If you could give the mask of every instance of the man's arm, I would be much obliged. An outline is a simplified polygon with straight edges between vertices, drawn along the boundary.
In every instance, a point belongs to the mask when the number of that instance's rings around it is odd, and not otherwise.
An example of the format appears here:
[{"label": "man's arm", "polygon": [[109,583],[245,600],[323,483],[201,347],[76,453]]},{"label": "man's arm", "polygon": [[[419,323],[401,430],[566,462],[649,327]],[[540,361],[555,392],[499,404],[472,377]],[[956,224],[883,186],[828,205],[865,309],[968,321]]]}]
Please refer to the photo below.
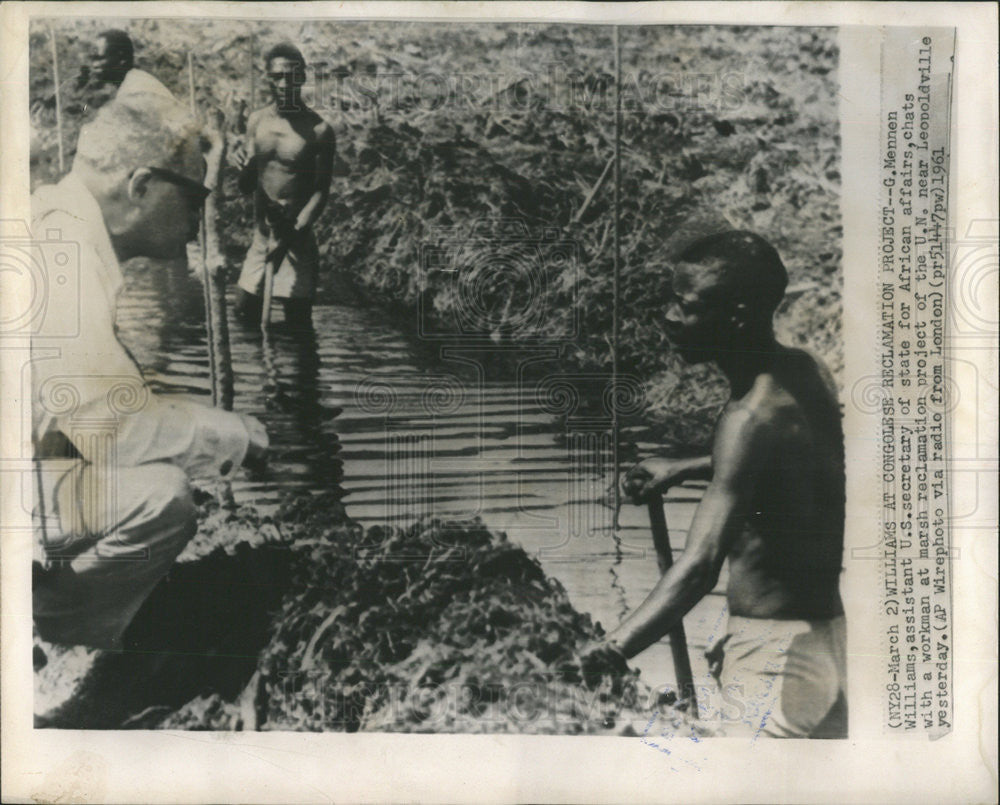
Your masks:
[{"label": "man's arm", "polygon": [[[49,401],[61,383],[72,389],[75,404],[71,412],[55,414],[53,425],[64,433],[85,460],[98,464],[110,462],[116,466],[125,467],[158,461],[174,463],[192,477],[227,477],[242,464],[254,446],[247,420],[237,414],[180,400],[172,401],[154,394],[131,359],[108,327],[108,332],[81,339],[67,339],[56,358],[39,363],[40,399],[35,403],[51,410]],[[94,421],[112,426],[103,440],[97,440],[86,426]],[[94,365],[100,360],[100,372]]]},{"label": "man's arm", "polygon": [[33,398],[39,439],[54,428],[62,432],[87,462],[124,467],[159,461],[173,462],[192,477],[228,477],[263,438],[256,432],[251,433],[249,419],[215,408],[165,399],[152,393],[131,356],[114,335],[114,305],[100,279],[101,271],[96,251],[87,245],[88,232],[66,213],[53,213],[35,222],[36,231],[44,231],[43,227],[58,228],[69,241],[84,244],[80,251],[80,293],[52,298],[45,321],[78,321],[78,332],[73,338],[47,337],[44,332],[32,340],[32,350],[40,356],[32,363]]},{"label": "man's arm", "polygon": [[332,127],[324,121],[316,127],[317,145],[315,164],[315,180],[314,191],[298,214],[295,225],[296,230],[302,230],[311,227],[319,217],[329,197],[335,156],[335,137]]},{"label": "man's arm", "polygon": [[706,455],[691,458],[675,459],[656,457],[645,459],[630,470],[625,479],[623,486],[625,494],[636,503],[642,503],[655,494],[662,494],[668,489],[689,480],[710,480],[712,476],[712,455]]},{"label": "man's arm", "polygon": [[717,583],[724,559],[744,527],[752,497],[754,480],[767,452],[768,429],[752,411],[739,407],[727,413],[719,423],[712,456],[713,478],[696,510],[684,551],[672,568],[666,572],[645,600],[609,637],[609,642],[616,644],[627,658],[633,656],[661,638]]},{"label": "man's arm", "polygon": [[258,181],[258,166],[256,158],[256,131],[260,118],[261,113],[259,109],[250,115],[247,121],[247,127],[244,143],[230,152],[230,158],[233,165],[239,169],[238,186],[241,193],[248,195],[256,192]]}]

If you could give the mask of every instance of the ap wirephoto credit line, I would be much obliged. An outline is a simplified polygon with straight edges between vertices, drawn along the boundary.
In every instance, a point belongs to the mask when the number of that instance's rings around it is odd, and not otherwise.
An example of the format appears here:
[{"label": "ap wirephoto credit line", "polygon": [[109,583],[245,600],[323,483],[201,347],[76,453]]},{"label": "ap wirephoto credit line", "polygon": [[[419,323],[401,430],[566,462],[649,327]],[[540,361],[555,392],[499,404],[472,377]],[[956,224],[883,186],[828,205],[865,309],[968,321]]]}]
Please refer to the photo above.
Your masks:
[{"label": "ap wirephoto credit line", "polygon": [[951,74],[954,51],[953,31],[892,31],[883,44],[883,59],[892,61],[902,74],[899,82],[882,86],[883,135],[880,286],[882,422],[883,589],[887,647],[887,725],[890,730],[912,731],[919,728],[937,737],[952,729],[952,653],[950,504],[947,472],[946,415],[956,392],[949,390],[945,354],[945,309],[949,302],[947,271]]}]

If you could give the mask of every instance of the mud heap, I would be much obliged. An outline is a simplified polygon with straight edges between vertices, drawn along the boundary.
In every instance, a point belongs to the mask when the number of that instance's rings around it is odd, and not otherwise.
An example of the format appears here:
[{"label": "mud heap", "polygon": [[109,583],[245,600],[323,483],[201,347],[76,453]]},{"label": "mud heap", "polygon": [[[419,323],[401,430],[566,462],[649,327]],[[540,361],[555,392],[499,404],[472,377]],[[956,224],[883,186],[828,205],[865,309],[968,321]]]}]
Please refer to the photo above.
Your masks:
[{"label": "mud heap", "polygon": [[[49,726],[107,728],[229,729],[630,734],[647,722],[652,708],[680,725],[685,715],[660,703],[633,671],[609,668],[584,676],[578,653],[588,641],[602,636],[601,626],[573,608],[560,584],[547,577],[536,560],[479,521],[422,520],[404,529],[361,526],[348,518],[335,496],[302,494],[288,499],[273,517],[263,517],[251,507],[228,513],[210,498],[202,499],[202,528],[189,548],[128,629],[125,652],[90,653],[90,667],[73,695],[42,723]],[[57,660],[38,672],[51,686],[60,666]]]},{"label": "mud heap", "polygon": [[586,640],[600,636],[601,628],[572,608],[561,585],[545,576],[539,564],[500,534],[489,531],[478,521],[421,521],[403,530],[372,528],[366,533],[350,522],[331,526],[323,501],[319,498],[292,504],[296,544],[312,543],[296,563],[293,581],[260,662],[267,702],[267,723],[277,728],[479,731],[509,729],[552,732],[583,731],[610,723],[615,705],[631,707],[638,688],[621,680],[599,714],[579,713],[581,676],[576,654]]}]

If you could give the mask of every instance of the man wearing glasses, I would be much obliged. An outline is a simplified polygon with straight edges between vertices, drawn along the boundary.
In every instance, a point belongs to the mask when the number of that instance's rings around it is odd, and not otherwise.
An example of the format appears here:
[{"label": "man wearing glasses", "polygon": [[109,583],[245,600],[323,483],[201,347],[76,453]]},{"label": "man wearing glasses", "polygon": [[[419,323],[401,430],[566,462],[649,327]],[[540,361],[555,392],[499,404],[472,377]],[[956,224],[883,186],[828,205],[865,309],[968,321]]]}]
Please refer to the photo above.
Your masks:
[{"label": "man wearing glasses", "polygon": [[154,394],[115,332],[116,299],[124,281],[119,262],[140,256],[165,259],[181,256],[198,229],[199,211],[206,196],[201,130],[183,107],[154,94],[137,93],[111,101],[82,129],[73,168],[57,185],[38,188],[32,199],[33,230],[44,275],[42,319],[32,339],[33,437],[36,461],[36,544],[33,586],[34,621],[42,640],[112,649],[147,596],[197,529],[188,482],[194,478],[229,478],[243,462],[264,460],[269,440],[262,424],[254,418]]},{"label": "man wearing glasses", "polygon": [[247,126],[247,147],[233,150],[233,163],[241,169],[240,188],[254,194],[255,230],[238,283],[236,310],[242,321],[249,324],[260,323],[267,263],[273,263],[273,298],[282,301],[287,325],[306,327],[311,325],[311,310],[315,295],[319,255],[312,228],[328,200],[335,152],[335,138],[331,127],[322,117],[303,103],[301,90],[305,79],[305,59],[295,46],[285,43],[274,46],[264,57],[273,104],[251,114]]}]

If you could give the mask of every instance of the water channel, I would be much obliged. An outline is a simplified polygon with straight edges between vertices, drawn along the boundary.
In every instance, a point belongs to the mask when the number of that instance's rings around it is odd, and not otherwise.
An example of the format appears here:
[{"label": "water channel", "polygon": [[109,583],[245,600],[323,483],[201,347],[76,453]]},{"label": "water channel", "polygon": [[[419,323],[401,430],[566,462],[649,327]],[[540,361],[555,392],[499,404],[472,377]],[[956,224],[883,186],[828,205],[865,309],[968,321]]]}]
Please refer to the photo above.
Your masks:
[{"label": "water channel", "polygon": [[[625,504],[616,530],[607,497],[612,475],[604,423],[586,419],[566,420],[567,390],[557,379],[558,364],[551,349],[537,349],[531,375],[498,366],[495,355],[476,345],[432,349],[412,337],[413,323],[394,319],[378,308],[329,302],[314,308],[314,333],[297,335],[276,324],[269,353],[265,355],[259,330],[230,324],[235,386],[235,409],[258,416],[268,428],[273,450],[265,478],[234,483],[235,499],[269,508],[289,489],[342,490],[347,514],[365,525],[387,522],[404,525],[425,514],[454,519],[478,516],[538,557],[547,573],[562,582],[575,606],[610,629],[642,600],[659,577],[644,508]],[[188,274],[139,263],[126,269],[126,285],[119,302],[118,331],[158,393],[194,395],[208,403],[210,387],[201,284]],[[697,685],[710,686],[703,650],[724,629],[724,573],[719,586],[684,619]],[[700,489],[684,487],[669,492],[666,511],[674,553],[682,548]],[[675,682],[669,647],[665,640],[634,660],[647,683],[658,688]],[[656,448],[636,437],[642,455]],[[585,400],[568,404],[588,411]]]}]

